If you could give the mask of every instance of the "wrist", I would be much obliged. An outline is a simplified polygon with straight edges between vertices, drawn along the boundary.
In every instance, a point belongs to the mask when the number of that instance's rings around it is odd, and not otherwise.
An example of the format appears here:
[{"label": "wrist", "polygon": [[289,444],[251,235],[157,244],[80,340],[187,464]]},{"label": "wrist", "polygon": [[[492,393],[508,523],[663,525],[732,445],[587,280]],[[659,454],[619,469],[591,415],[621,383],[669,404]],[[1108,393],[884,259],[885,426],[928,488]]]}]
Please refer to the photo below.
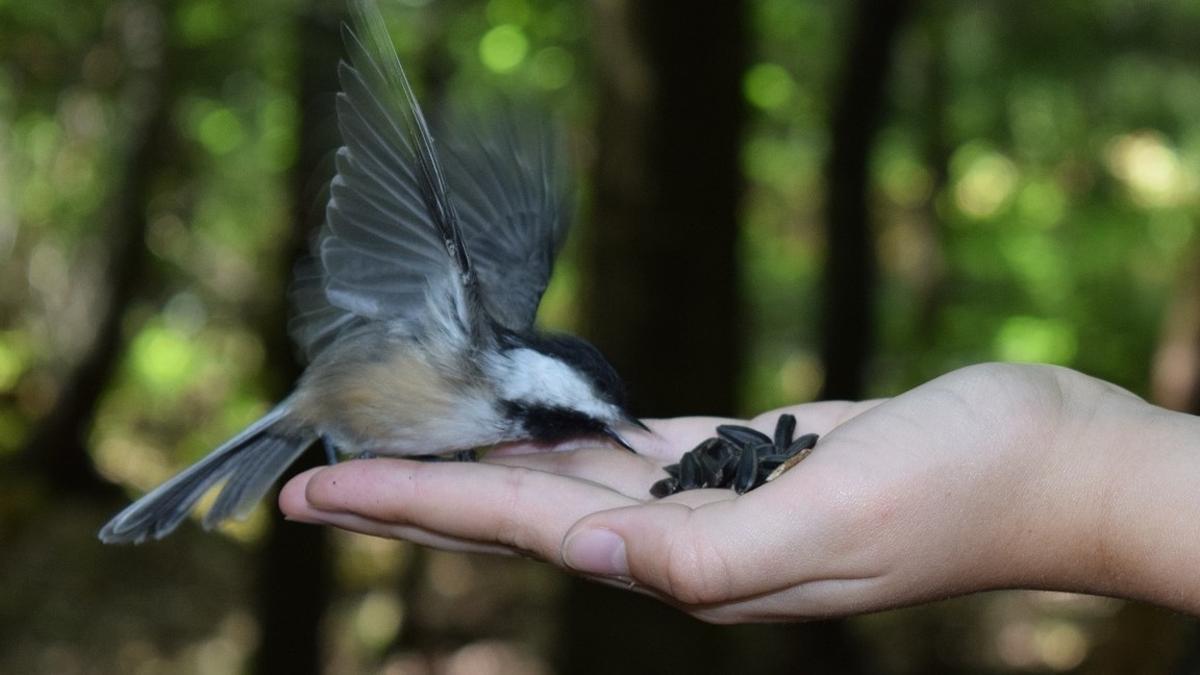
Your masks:
[{"label": "wrist", "polygon": [[1195,567],[1200,558],[1200,418],[1144,404],[1136,433],[1126,433],[1122,444],[1108,448],[1107,489],[1100,499],[1100,516],[1092,546],[1100,562],[1098,592],[1139,599],[1200,615],[1200,587]]},{"label": "wrist", "polygon": [[1011,581],[1016,586],[1082,592],[1138,599],[1200,614],[1200,585],[1195,580],[1194,563],[1200,559],[1200,419],[1161,409],[1107,383],[1070,371],[1063,371],[1063,405],[1044,458],[1026,458],[1030,485],[1022,512],[1025,544],[1017,549],[1024,560],[1009,567],[1020,577]]}]

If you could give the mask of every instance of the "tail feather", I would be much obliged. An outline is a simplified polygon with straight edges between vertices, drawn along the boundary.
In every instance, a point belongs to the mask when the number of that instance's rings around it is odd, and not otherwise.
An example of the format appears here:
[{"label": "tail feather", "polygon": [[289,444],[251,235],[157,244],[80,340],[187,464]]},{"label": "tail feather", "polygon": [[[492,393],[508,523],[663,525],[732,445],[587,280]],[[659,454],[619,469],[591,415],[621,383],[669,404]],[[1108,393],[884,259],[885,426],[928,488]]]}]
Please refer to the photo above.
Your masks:
[{"label": "tail feather", "polygon": [[223,479],[229,478],[229,482],[218,497],[214,510],[220,505],[222,512],[205,517],[205,527],[211,527],[232,515],[241,515],[264,494],[289,464],[311,444],[312,440],[281,433],[274,427],[287,412],[286,402],[278,406],[198,462],[138,500],[115,516],[98,534],[104,543],[140,543],[150,539],[160,539],[174,530],[209,489]]},{"label": "tail feather", "polygon": [[311,439],[305,441],[291,436],[284,436],[268,432],[256,439],[254,450],[241,452],[234,461],[237,465],[230,473],[229,480],[204,518],[204,526],[209,529],[229,518],[244,518],[284,472],[311,444]]}]

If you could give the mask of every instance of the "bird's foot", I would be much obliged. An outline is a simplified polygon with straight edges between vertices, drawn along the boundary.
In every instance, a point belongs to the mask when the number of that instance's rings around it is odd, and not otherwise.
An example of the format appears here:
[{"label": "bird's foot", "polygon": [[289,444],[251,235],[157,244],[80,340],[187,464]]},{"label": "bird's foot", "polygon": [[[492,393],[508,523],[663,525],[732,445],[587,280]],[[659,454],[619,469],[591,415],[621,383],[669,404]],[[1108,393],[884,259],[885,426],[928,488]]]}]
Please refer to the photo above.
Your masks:
[{"label": "bird's foot", "polygon": [[336,446],[328,435],[322,434],[320,438],[326,457],[327,464],[332,466],[338,463],[339,459]]},{"label": "bird's foot", "polygon": [[410,456],[409,459],[426,462],[477,462],[479,458],[478,452],[472,448],[468,450],[460,450],[448,455],[437,455],[431,454]]}]

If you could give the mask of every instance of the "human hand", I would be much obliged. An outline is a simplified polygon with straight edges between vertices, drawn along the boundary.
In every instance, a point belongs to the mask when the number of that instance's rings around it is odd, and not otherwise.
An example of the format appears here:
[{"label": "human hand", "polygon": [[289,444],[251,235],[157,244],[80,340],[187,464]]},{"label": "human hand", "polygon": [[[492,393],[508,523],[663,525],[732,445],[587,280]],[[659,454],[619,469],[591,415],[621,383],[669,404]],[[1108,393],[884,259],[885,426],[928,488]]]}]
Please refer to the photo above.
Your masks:
[{"label": "human hand", "polygon": [[648,421],[655,434],[630,436],[638,456],[603,447],[544,453],[530,446],[512,447],[477,464],[378,459],[349,462],[300,474],[285,487],[279,503],[290,518],[454,550],[531,555],[601,581],[651,594],[706,620],[724,622],[783,620],[864,612],[991,588],[1044,587],[1158,597],[1152,589],[1112,588],[1121,561],[1096,553],[1097,533],[1112,525],[1096,504],[1113,496],[1114,453],[1156,409],[1114,386],[1062,368],[990,364],[958,370],[887,401],[809,403],[760,416],[749,424],[769,432],[782,411],[796,415],[798,432],[821,432],[822,440],[808,459],[775,481],[739,497],[729,490],[696,490],[650,501],[648,487],[664,475],[661,470],[728,420],[698,417]]}]

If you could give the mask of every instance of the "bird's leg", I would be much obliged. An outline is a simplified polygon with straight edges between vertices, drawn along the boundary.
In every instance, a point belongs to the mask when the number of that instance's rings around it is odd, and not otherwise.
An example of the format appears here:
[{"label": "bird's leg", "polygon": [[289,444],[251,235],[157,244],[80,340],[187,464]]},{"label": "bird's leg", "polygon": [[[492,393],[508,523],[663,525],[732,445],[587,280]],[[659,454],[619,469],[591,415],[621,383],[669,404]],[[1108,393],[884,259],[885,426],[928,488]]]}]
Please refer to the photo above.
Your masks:
[{"label": "bird's leg", "polygon": [[334,465],[338,463],[338,455],[336,446],[330,437],[326,434],[321,434],[320,437],[325,453],[328,465]]}]

